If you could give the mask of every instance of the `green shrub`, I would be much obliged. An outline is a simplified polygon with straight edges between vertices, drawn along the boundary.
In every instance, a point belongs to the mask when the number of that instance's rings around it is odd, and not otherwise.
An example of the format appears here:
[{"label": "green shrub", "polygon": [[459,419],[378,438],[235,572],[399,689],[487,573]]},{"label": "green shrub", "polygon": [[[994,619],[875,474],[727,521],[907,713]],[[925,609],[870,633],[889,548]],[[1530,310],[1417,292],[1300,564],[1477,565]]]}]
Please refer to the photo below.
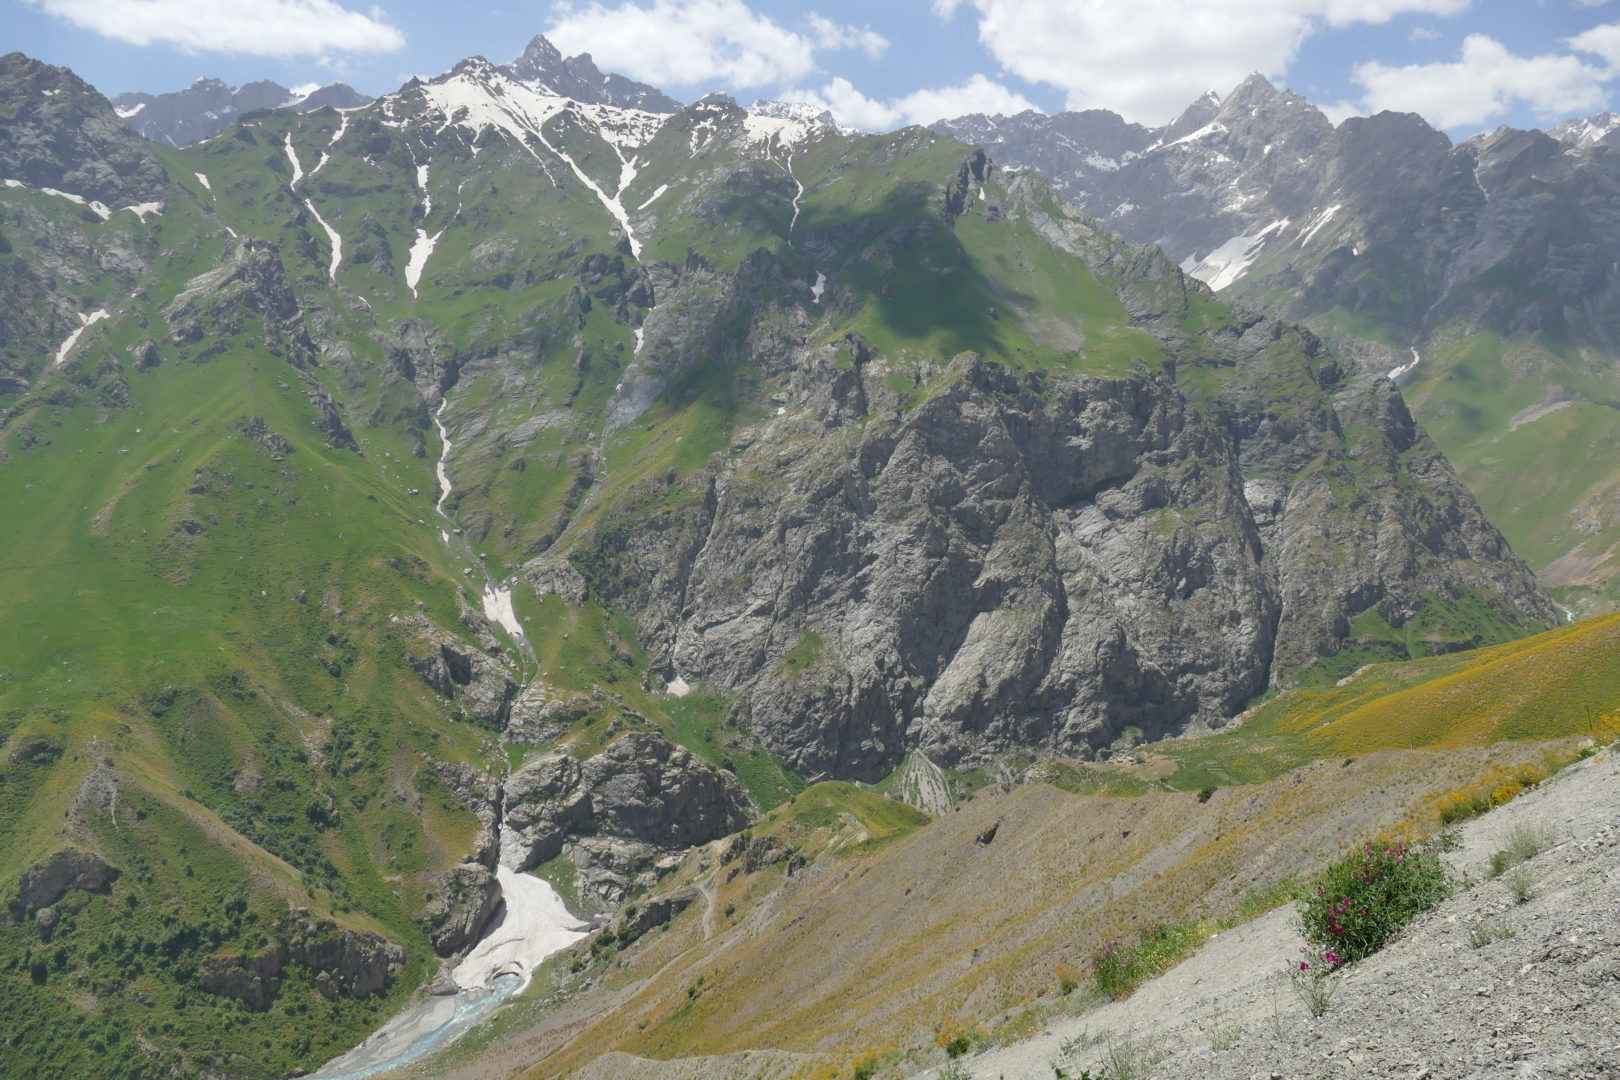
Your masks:
[{"label": "green shrub", "polygon": [[1536,878],[1527,867],[1519,866],[1510,876],[1508,882],[1509,891],[1516,903],[1525,903],[1532,898],[1536,884]]},{"label": "green shrub", "polygon": [[1453,876],[1438,855],[1438,841],[1428,840],[1413,844],[1397,840],[1386,841],[1367,841],[1330,865],[1299,903],[1301,928],[1306,940],[1321,948],[1326,962],[1334,967],[1364,958],[1380,949],[1411,919],[1451,895],[1455,888]]},{"label": "green shrub", "polygon": [[1128,996],[1142,981],[1157,976],[1197,950],[1207,936],[1208,928],[1198,922],[1167,925],[1154,923],[1139,929],[1137,944],[1106,942],[1092,954],[1093,983],[1099,991],[1116,1000]]},{"label": "green shrub", "polygon": [[1478,924],[1470,930],[1469,942],[1470,948],[1479,949],[1497,942],[1510,939],[1515,936],[1516,931],[1505,923],[1500,921],[1487,921]]},{"label": "green shrub", "polygon": [[1144,977],[1140,958],[1134,948],[1126,944],[1108,941],[1093,952],[1092,959],[1093,981],[1099,990],[1111,998],[1120,999],[1128,995]]},{"label": "green shrub", "polygon": [[1513,827],[1507,838],[1506,847],[1491,855],[1489,876],[1493,878],[1501,876],[1505,871],[1533,857],[1557,843],[1557,835],[1554,830],[1540,823],[1521,823]]}]

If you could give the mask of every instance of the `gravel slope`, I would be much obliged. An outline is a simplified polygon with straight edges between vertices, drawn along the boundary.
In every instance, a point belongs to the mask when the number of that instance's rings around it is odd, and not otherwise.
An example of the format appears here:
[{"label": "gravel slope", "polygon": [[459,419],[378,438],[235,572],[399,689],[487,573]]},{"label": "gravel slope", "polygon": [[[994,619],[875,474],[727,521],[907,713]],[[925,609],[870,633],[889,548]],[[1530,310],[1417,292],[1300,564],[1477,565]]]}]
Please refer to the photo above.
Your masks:
[{"label": "gravel slope", "polygon": [[[1157,1080],[1269,1080],[1388,1076],[1425,1080],[1464,1078],[1620,1078],[1620,760],[1612,749],[1567,769],[1551,781],[1459,829],[1462,846],[1448,858],[1479,883],[1417,920],[1400,939],[1377,955],[1334,977],[1340,987],[1326,1015],[1313,1021],[1287,985],[1285,972],[1297,962],[1300,945],[1291,905],[1213,939],[1201,952],[1126,1000],[1052,1023],[1046,1031],[1021,1043],[963,1059],[968,1075],[979,1080],[1053,1080],[1055,1064],[1075,1078],[1132,1047],[1161,1059],[1145,1075]],[[1485,881],[1490,856],[1522,825],[1550,830],[1555,842],[1524,865],[1534,883],[1525,902],[1515,900],[1509,875]],[[1475,948],[1469,940],[1475,929],[1488,924],[1511,930],[1513,935]]]}]

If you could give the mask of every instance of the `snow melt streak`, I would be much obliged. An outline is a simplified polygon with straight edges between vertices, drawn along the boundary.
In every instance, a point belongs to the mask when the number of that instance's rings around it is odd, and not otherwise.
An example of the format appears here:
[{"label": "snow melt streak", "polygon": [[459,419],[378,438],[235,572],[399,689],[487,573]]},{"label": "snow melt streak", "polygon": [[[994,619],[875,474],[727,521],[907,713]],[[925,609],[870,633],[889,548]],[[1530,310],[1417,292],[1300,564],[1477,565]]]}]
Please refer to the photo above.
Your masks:
[{"label": "snow melt streak", "polygon": [[1286,218],[1273,223],[1253,236],[1241,235],[1232,238],[1200,260],[1191,255],[1180,267],[1191,276],[1206,283],[1213,290],[1218,291],[1235,282],[1258,257],[1269,235],[1287,226],[1289,222]]},{"label": "snow melt streak", "polygon": [[90,326],[108,317],[108,312],[103,309],[99,309],[87,315],[80,315],[82,325],[71,332],[56,352],[52,366],[59,366],[64,362],[84,331]]},{"label": "snow melt streak", "polygon": [[[314,207],[311,199],[305,198],[301,201],[328,236],[332,250],[329,268],[329,278],[335,281],[336,272],[341,262],[342,242],[340,235],[325,220]],[[296,198],[296,185],[300,183],[304,175],[301,164],[289,132],[284,137],[284,147],[293,171],[293,177],[289,185]]]},{"label": "snow melt streak", "polygon": [[511,588],[489,588],[482,594],[482,608],[486,618],[499,625],[515,638],[524,638],[524,632],[521,624],[516,617],[513,605]]},{"label": "snow melt streak", "polygon": [[1413,370],[1421,361],[1421,357],[1415,345],[1411,350],[1412,359],[1409,363],[1395,367],[1388,374],[1388,378],[1394,381]]},{"label": "snow melt streak", "polygon": [[448,399],[443,399],[439,408],[432,415],[432,419],[438,431],[443,448],[436,465],[436,472],[440,487],[440,494],[436,504],[436,511],[446,517],[444,505],[451,493],[451,486],[445,464],[451,451],[452,445],[441,419],[441,415],[448,403]]}]

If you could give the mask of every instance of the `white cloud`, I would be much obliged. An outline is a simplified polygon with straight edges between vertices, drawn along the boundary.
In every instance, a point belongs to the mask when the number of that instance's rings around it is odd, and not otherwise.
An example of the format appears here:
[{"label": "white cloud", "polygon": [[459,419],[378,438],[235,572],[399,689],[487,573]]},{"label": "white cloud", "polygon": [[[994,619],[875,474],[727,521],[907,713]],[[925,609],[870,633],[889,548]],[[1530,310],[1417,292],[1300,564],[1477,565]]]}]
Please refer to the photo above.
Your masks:
[{"label": "white cloud", "polygon": [[813,12],[808,19],[809,29],[821,49],[832,50],[847,48],[857,48],[870,57],[875,59],[887,49],[890,43],[885,37],[867,28],[858,28],[838,23]]},{"label": "white cloud", "polygon": [[1573,37],[1564,39],[1564,43],[1576,51],[1596,56],[1604,60],[1609,66],[1611,76],[1620,72],[1620,22],[1593,27]]},{"label": "white cloud", "polygon": [[1318,108],[1335,127],[1344,120],[1352,116],[1364,115],[1365,111],[1362,106],[1354,102],[1345,100],[1318,104]]},{"label": "white cloud", "polygon": [[602,69],[617,71],[662,87],[709,87],[718,84],[737,89],[789,85],[817,73],[816,52],[856,48],[875,58],[889,45],[887,40],[871,30],[832,22],[814,13],[807,14],[804,32],[792,30],[751,9],[743,0],[652,0],[644,4],[626,1],[613,8],[594,0],[586,4],[560,4],[555,23],[544,33],[565,54],[589,51]]},{"label": "white cloud", "polygon": [[1038,109],[1027,98],[981,74],[976,74],[956,86],[925,88],[889,101],[876,100],[866,96],[845,78],[835,77],[819,90],[794,90],[780,95],[786,100],[807,102],[826,109],[842,124],[870,131],[888,130],[911,124],[925,124],[970,113],[1009,114]]},{"label": "white cloud", "polygon": [[1420,25],[1415,27],[1408,33],[1408,40],[1413,42],[1435,40],[1441,37],[1440,32],[1428,26]]},{"label": "white cloud", "polygon": [[253,3],[222,3],[217,0],[24,0],[39,9],[107,37],[137,45],[168,44],[187,52],[216,52],[278,57],[321,55],[337,52],[393,52],[405,46],[405,35],[387,22],[386,13],[374,6],[368,14],[351,11],[330,0],[257,0]]},{"label": "white cloud", "polygon": [[1482,125],[1523,103],[1548,120],[1597,111],[1605,105],[1604,81],[1611,75],[1568,55],[1518,56],[1486,34],[1472,34],[1465,39],[1458,61],[1418,65],[1388,66],[1376,61],[1356,65],[1352,76],[1365,92],[1363,103],[1368,112],[1389,110],[1419,112],[1432,124],[1444,128]]},{"label": "white cloud", "polygon": [[934,0],[935,13],[947,17],[963,2],[977,10],[979,39],[1009,73],[1064,90],[1070,109],[1110,108],[1133,120],[1157,124],[1171,118],[1207,89],[1227,90],[1255,70],[1274,77],[1284,74],[1304,40],[1326,26],[1341,27],[1356,23],[1380,23],[1402,14],[1451,15],[1465,8],[1470,0],[1087,0]]}]

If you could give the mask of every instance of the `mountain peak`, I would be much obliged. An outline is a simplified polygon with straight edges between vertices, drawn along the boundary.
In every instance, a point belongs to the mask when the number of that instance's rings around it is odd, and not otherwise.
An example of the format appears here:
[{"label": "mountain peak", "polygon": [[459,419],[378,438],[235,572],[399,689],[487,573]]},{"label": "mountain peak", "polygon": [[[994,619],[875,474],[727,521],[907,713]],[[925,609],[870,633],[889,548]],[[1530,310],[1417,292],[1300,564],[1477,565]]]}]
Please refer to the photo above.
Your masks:
[{"label": "mountain peak", "polygon": [[119,116],[144,137],[173,145],[185,145],[222,132],[242,115],[259,110],[287,108],[308,113],[328,105],[341,109],[354,108],[373,100],[343,83],[332,83],[301,95],[273,81],[260,80],[233,87],[213,77],[199,77],[182,90],[159,94],[132,92],[119,95],[111,101]]},{"label": "mountain peak", "polygon": [[511,78],[546,93],[588,103],[604,104],[656,113],[673,113],[681,109],[681,104],[653,87],[616,74],[603,74],[587,52],[567,59],[544,35],[535,35],[518,58],[499,69]]},{"label": "mountain peak", "polygon": [[1603,141],[1620,126],[1620,114],[1607,111],[1590,117],[1567,120],[1549,129],[1548,134],[1568,147],[1583,148]]},{"label": "mountain peak", "polygon": [[523,67],[541,71],[553,70],[561,65],[564,59],[558,49],[543,35],[537,34],[529,41],[522,54],[510,65],[515,68]]}]

